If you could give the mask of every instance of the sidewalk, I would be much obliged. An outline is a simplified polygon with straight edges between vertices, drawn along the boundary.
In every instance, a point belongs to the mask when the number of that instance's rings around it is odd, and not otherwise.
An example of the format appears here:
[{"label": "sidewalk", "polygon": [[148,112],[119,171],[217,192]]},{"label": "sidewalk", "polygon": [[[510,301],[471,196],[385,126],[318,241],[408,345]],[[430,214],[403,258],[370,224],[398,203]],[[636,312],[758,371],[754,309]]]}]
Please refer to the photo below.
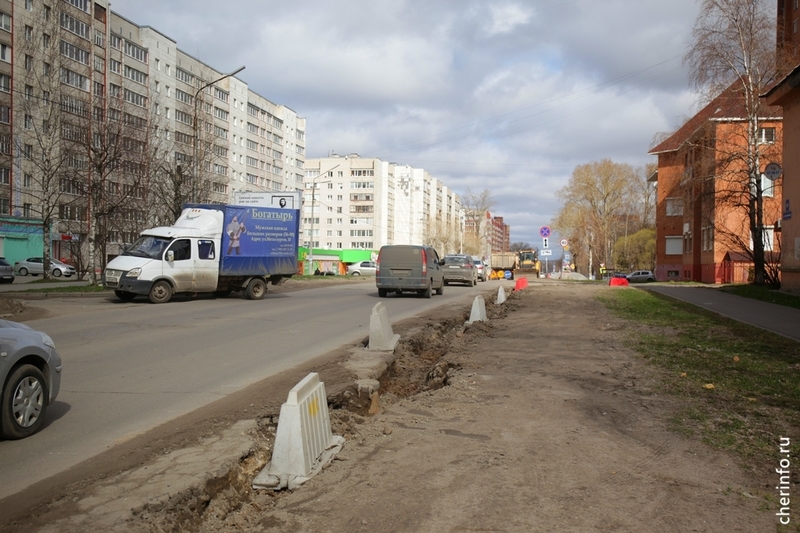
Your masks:
[{"label": "sidewalk", "polygon": [[641,287],[697,306],[717,313],[723,316],[770,331],[795,340],[800,341],[800,309],[793,308],[739,296],[724,292],[717,287],[709,286],[676,286],[649,285]]}]

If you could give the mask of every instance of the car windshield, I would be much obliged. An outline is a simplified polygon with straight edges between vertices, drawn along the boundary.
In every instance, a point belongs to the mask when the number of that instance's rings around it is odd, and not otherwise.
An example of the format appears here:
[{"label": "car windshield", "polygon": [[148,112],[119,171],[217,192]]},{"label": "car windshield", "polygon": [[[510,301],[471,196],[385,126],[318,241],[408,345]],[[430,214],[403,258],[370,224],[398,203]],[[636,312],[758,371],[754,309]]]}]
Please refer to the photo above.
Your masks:
[{"label": "car windshield", "polygon": [[461,265],[465,265],[466,263],[466,259],[462,257],[445,256],[445,263],[448,264]]},{"label": "car windshield", "polygon": [[141,236],[127,249],[121,254],[140,257],[147,257],[155,259],[161,259],[164,251],[170,243],[172,239],[152,236]]}]

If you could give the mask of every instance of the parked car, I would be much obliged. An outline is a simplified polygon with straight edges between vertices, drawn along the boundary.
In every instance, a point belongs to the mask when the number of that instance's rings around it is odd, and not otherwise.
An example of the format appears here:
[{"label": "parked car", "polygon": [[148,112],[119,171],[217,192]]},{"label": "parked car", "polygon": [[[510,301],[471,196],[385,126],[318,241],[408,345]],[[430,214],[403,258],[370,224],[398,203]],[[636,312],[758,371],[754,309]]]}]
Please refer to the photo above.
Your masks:
[{"label": "parked car", "polygon": [[[29,274],[34,276],[43,274],[43,259],[40,257],[32,257],[22,261],[16,261],[14,267],[14,271],[21,276],[25,276]],[[56,259],[51,259],[50,264],[50,272],[53,277],[70,277],[77,274],[75,268]]]},{"label": "parked car", "polygon": [[13,266],[4,258],[0,258],[0,282],[5,283],[11,283],[15,280],[15,275]]},{"label": "parked car", "polygon": [[376,263],[372,261],[363,261],[356,263],[352,264],[347,267],[347,274],[355,276],[368,275],[375,275],[376,271]]},{"label": "parked car", "polygon": [[413,291],[426,298],[431,298],[434,289],[437,295],[442,295],[444,285],[443,272],[438,254],[432,246],[410,245],[384,245],[380,250],[377,263],[376,276],[376,283],[379,297],[386,297],[389,292],[400,294],[404,292]]},{"label": "parked car", "polygon": [[637,270],[626,276],[627,280],[631,283],[642,282],[655,282],[655,277],[652,271],[646,270]]},{"label": "parked car", "polygon": [[474,286],[477,282],[477,272],[472,257],[468,255],[454,254],[449,254],[444,257],[442,264],[442,268],[445,285],[452,282],[466,283],[470,286]]},{"label": "parked car", "polygon": [[477,276],[480,281],[485,282],[489,277],[488,266],[479,258],[473,257],[474,264],[477,270]]},{"label": "parked car", "polygon": [[0,320],[0,353],[4,353],[0,360],[0,385],[2,389],[0,396],[0,433],[4,439],[20,439],[30,436],[40,429],[44,421],[48,406],[54,402],[59,392],[62,367],[62,361],[51,338],[47,334],[35,330],[24,324],[6,320]]}]

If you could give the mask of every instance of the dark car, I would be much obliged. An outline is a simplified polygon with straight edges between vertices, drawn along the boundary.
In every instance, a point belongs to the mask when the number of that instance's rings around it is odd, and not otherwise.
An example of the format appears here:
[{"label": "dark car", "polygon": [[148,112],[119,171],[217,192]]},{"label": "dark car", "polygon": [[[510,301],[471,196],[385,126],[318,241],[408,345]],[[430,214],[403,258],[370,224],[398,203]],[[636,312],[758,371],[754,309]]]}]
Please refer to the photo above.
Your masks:
[{"label": "dark car", "polygon": [[444,286],[443,273],[438,254],[432,246],[411,245],[384,245],[380,250],[377,263],[376,276],[376,283],[379,297],[386,297],[390,291],[399,295],[405,292],[415,292],[425,298],[431,298],[433,290],[438,295],[442,295]]},{"label": "dark car", "polygon": [[0,283],[12,283],[15,279],[15,275],[13,266],[4,258],[0,258]]},{"label": "dark car", "polygon": [[471,256],[460,254],[449,254],[444,257],[442,264],[443,277],[446,285],[453,282],[465,283],[473,287],[477,282],[477,269]]},{"label": "dark car", "polygon": [[6,439],[19,439],[27,437],[39,430],[43,423],[47,408],[56,398],[60,389],[62,362],[53,342],[47,334],[35,330],[24,324],[0,319],[0,384],[2,388],[0,396],[0,435]]}]

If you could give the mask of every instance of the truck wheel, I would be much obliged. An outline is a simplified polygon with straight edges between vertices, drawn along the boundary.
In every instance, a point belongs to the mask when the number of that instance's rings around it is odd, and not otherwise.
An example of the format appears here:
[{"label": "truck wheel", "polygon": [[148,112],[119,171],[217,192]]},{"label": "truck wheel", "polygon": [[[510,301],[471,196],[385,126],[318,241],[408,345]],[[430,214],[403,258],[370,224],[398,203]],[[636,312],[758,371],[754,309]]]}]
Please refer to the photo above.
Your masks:
[{"label": "truck wheel", "polygon": [[425,298],[430,299],[432,296],[432,286],[429,285],[426,290],[422,291],[421,294],[423,298]]},{"label": "truck wheel", "polygon": [[6,439],[20,439],[30,436],[40,428],[44,420],[49,399],[47,384],[43,374],[38,368],[32,365],[22,365],[11,374],[2,393],[2,411],[0,415],[2,434]]},{"label": "truck wheel", "polygon": [[133,300],[136,296],[136,294],[134,293],[129,292],[120,290],[114,290],[115,294],[120,300],[125,301],[129,301]]},{"label": "truck wheel", "polygon": [[386,297],[388,293],[387,289],[378,288],[378,294],[380,298]]},{"label": "truck wheel", "polygon": [[262,299],[267,291],[266,283],[262,280],[257,278],[253,278],[249,283],[246,289],[245,296],[249,299],[254,300],[258,300]]},{"label": "truck wheel", "polygon": [[153,303],[166,303],[171,299],[172,293],[172,286],[167,282],[162,280],[154,283],[149,292],[149,300]]}]

